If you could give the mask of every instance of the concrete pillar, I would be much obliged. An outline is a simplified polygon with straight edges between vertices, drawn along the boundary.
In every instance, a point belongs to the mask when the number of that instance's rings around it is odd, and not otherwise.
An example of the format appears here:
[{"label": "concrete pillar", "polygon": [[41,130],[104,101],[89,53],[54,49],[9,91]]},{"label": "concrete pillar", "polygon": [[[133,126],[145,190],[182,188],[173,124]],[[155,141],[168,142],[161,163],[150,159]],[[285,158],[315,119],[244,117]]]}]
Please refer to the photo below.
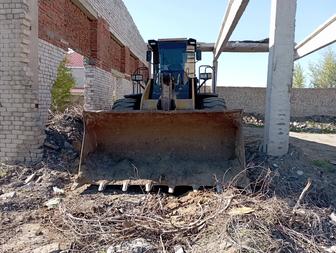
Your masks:
[{"label": "concrete pillar", "polygon": [[268,74],[266,98],[265,124],[264,137],[264,150],[268,155],[279,156],[286,154],[288,152],[289,142],[290,105],[290,95],[293,71],[294,53],[295,18],[296,10],[296,0],[272,0],[272,4],[270,30]]},{"label": "concrete pillar", "polygon": [[8,0],[0,3],[0,58],[1,56],[0,66],[0,161],[29,163],[39,161],[42,157],[42,146],[44,139],[43,126],[40,119],[39,108],[38,64],[38,0]]},{"label": "concrete pillar", "polygon": [[213,64],[213,72],[212,87],[212,92],[215,93],[216,93],[217,80],[219,79],[217,79],[218,69],[218,60],[214,60],[216,59],[214,57]]}]

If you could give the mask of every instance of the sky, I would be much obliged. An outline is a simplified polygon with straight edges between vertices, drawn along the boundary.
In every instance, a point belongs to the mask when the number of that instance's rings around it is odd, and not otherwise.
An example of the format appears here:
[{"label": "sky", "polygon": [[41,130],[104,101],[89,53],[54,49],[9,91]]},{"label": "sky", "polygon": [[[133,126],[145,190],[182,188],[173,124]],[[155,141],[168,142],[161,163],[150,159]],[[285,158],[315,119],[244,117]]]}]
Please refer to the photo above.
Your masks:
[{"label": "sky", "polygon": [[[216,42],[222,21],[226,10],[227,0],[146,0],[139,1],[135,0],[124,0],[125,4],[132,16],[139,30],[145,41],[149,39],[170,38],[194,38],[198,41],[203,42]],[[218,86],[242,86],[265,87],[267,82],[267,75],[268,53],[222,53],[219,60]],[[251,0],[230,39],[231,40],[259,40],[269,37],[269,31],[271,0]],[[311,33],[319,26],[336,13],[336,0],[297,0],[297,7],[295,41],[298,43]],[[307,56],[297,61],[303,68],[306,76],[309,77],[309,65],[317,63],[327,49],[330,48],[336,52],[335,42],[334,44],[324,49]],[[202,63],[212,65],[212,53],[204,53]]]}]

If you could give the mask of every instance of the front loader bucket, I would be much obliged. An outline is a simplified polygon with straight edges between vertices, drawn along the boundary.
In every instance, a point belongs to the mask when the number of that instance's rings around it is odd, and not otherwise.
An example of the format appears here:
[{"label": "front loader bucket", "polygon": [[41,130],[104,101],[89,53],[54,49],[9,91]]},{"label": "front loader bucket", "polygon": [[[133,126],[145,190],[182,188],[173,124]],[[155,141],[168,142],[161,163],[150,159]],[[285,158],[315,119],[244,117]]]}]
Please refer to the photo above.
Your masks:
[{"label": "front loader bucket", "polygon": [[244,147],[241,122],[242,114],[241,110],[229,111],[172,111],[168,112],[158,111],[153,112],[147,111],[118,112],[94,111],[84,111],[85,130],[77,184],[98,184],[102,182],[114,185],[122,185],[126,182],[130,185],[165,185],[171,188],[178,186],[191,186],[195,187],[212,186],[219,182],[228,182],[235,178],[235,185],[246,186]]}]

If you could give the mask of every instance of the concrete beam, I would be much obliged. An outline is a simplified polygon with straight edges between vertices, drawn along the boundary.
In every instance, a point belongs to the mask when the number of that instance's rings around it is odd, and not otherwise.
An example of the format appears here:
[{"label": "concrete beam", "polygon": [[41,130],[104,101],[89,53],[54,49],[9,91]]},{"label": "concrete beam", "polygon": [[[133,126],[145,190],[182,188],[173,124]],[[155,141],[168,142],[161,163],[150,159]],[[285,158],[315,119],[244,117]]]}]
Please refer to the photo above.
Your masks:
[{"label": "concrete beam", "polygon": [[214,47],[215,43],[211,43],[199,42],[198,45],[198,49],[202,51],[203,52],[212,52],[214,51]]},{"label": "concrete beam", "polygon": [[336,14],[319,27],[311,34],[296,46],[295,49],[296,51],[295,60],[299,59],[314,52],[335,42],[336,40]]},{"label": "concrete beam", "polygon": [[[233,52],[254,53],[269,52],[269,43],[261,42],[263,43],[257,42],[252,42],[232,41],[228,41],[226,45],[221,52]],[[198,45],[199,49],[203,52],[213,52],[215,44],[213,43],[199,43]]]},{"label": "concrete beam", "polygon": [[285,155],[288,151],[289,143],[290,104],[290,95],[292,83],[294,56],[294,48],[295,44],[294,40],[295,30],[296,0],[272,0],[272,4],[270,30],[268,73],[267,83],[266,100],[265,125],[264,134],[264,150],[268,155],[277,156]]},{"label": "concrete beam", "polygon": [[216,61],[227,44],[227,43],[237,24],[245,10],[249,0],[229,0],[228,6],[225,14],[217,41],[214,48],[214,57]]},{"label": "concrete beam", "polygon": [[245,42],[236,42],[232,41],[234,42],[228,42],[228,43],[225,48],[224,46],[223,52],[237,52],[254,53],[269,52],[269,43],[265,43]]}]

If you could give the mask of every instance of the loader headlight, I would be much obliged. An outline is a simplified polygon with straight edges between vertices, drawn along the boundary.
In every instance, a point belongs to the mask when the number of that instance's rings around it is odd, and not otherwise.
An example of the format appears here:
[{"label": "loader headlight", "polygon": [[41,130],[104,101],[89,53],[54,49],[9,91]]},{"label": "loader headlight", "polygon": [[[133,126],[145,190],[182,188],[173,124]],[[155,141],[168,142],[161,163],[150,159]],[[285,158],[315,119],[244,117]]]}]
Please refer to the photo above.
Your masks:
[{"label": "loader headlight", "polygon": [[143,81],[143,75],[139,74],[134,74],[136,75],[132,75],[131,79],[132,77],[132,81],[138,82]]},{"label": "loader headlight", "polygon": [[196,40],[194,39],[189,39],[188,42],[189,45],[196,46]]},{"label": "loader headlight", "polygon": [[212,79],[212,73],[200,73],[199,78],[203,80],[207,80]]}]

